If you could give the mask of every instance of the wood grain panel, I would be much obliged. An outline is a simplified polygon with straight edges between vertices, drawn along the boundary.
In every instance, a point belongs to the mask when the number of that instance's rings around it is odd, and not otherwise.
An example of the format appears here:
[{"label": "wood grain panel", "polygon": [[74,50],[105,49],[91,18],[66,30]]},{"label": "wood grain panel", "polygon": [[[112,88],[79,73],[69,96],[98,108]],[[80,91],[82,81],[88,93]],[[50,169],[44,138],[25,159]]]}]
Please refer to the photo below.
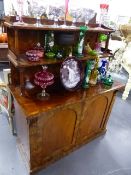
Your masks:
[{"label": "wood grain panel", "polygon": [[104,96],[100,96],[96,98],[95,98],[90,101],[88,100],[86,101],[84,107],[85,105],[83,112],[83,118],[80,124],[79,133],[79,134],[78,138],[82,139],[87,136],[88,136],[93,133],[98,131],[98,130],[102,129],[101,126],[103,119],[107,109],[108,103],[108,97]]},{"label": "wood grain panel", "polygon": [[7,28],[8,44],[8,48],[13,52],[15,52],[15,31],[12,29]]},{"label": "wood grain panel", "polygon": [[46,120],[43,124],[43,148],[44,146],[43,154],[44,156],[48,156],[53,153],[53,152],[61,149],[71,144],[73,140],[74,131],[75,127],[76,119],[77,118],[76,113],[72,110],[68,109],[64,109],[64,110],[59,111],[52,115],[53,116],[48,119],[47,117],[47,122]]},{"label": "wood grain panel", "polygon": [[15,110],[15,116],[16,128],[17,135],[18,145],[21,145],[20,148],[21,146],[24,151],[24,154],[28,162],[29,162],[30,156],[29,141],[29,130],[27,121],[25,117],[24,116],[23,112],[20,107],[16,101],[17,100],[14,100]]},{"label": "wood grain panel", "polygon": [[18,51],[17,55],[24,53],[28,50],[31,49],[36,46],[36,45],[39,41],[43,47],[44,45],[44,31],[33,31],[27,32],[27,30],[20,30],[22,31],[18,32]]}]

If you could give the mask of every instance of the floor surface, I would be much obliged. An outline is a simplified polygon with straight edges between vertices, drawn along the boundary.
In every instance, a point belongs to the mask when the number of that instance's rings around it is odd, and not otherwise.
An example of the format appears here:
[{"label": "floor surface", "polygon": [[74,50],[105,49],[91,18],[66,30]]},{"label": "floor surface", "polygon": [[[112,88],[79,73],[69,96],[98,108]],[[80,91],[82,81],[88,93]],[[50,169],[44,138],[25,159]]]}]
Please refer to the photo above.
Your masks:
[{"label": "floor surface", "polygon": [[[84,146],[58,161],[53,164],[49,167],[35,174],[38,175],[131,175],[131,94],[128,99],[129,100],[123,101],[121,98],[122,94],[119,92],[117,95],[116,99],[107,127],[107,131],[105,135],[101,136],[93,141]],[[4,110],[0,115],[0,175],[27,175],[25,167],[23,162],[19,156],[16,146],[16,137],[12,136],[7,120]]]}]

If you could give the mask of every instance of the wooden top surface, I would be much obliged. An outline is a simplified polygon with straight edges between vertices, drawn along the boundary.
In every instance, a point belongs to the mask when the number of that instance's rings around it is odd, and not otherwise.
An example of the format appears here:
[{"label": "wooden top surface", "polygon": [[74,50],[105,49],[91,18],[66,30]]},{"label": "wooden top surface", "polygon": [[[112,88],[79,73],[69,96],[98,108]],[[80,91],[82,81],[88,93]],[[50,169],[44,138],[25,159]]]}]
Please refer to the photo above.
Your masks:
[{"label": "wooden top surface", "polygon": [[49,111],[64,105],[68,105],[77,103],[85,99],[87,99],[97,95],[102,94],[106,92],[112,91],[120,89],[124,87],[124,84],[118,83],[119,82],[114,82],[112,86],[113,87],[106,87],[102,84],[98,84],[85,90],[84,89],[80,89],[76,91],[72,92],[66,91],[62,92],[62,91],[56,94],[50,94],[50,99],[46,101],[41,101],[36,99],[36,97],[29,98],[21,96],[20,95],[20,89],[19,87],[15,87],[10,85],[9,88],[12,94],[22,109],[26,117],[29,118],[35,117],[35,116],[40,114],[40,113]]},{"label": "wooden top surface", "polygon": [[[72,27],[68,26],[66,27],[62,27],[62,25],[60,25],[57,27],[56,27],[53,25],[45,25],[39,24],[41,25],[33,24],[27,24],[29,23],[20,24],[16,22],[14,23],[4,22],[4,25],[9,28],[12,28],[18,30],[26,29],[27,30],[46,30],[61,31],[80,31],[80,27]],[[105,27],[100,27],[96,26],[98,27],[89,27],[87,31],[92,32],[90,31],[95,32],[112,32],[115,30]]]}]

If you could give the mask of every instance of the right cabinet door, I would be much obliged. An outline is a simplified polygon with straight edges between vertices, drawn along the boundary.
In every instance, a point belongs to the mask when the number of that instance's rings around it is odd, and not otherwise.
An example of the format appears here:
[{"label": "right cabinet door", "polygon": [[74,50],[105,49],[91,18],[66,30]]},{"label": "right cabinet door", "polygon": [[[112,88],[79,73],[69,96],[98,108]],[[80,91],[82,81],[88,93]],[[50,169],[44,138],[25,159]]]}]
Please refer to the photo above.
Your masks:
[{"label": "right cabinet door", "polygon": [[109,92],[102,95],[99,95],[90,99],[85,100],[85,102],[83,108],[83,113],[81,117],[81,120],[79,126],[77,138],[77,141],[83,140],[93,135],[94,135],[104,129],[105,129],[106,122],[107,122],[110,111],[112,106],[113,100],[113,92]]}]

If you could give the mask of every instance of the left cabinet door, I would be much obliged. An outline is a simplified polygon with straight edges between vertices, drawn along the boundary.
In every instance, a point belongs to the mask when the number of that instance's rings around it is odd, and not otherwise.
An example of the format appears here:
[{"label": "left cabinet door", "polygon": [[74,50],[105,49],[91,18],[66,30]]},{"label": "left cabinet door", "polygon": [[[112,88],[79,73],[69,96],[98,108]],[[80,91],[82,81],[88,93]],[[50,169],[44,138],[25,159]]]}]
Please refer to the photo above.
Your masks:
[{"label": "left cabinet door", "polygon": [[51,158],[52,160],[52,157],[57,157],[58,155],[63,156],[64,152],[68,150],[72,147],[75,142],[75,136],[77,125],[77,121],[79,117],[80,119],[81,108],[80,104],[73,104],[75,105],[63,106],[59,107],[49,111],[45,113],[41,113],[40,115],[35,122],[30,122],[30,136],[31,160],[32,158],[34,159],[30,161],[34,164],[35,164],[37,158],[39,157],[39,164],[43,165],[46,160]]},{"label": "left cabinet door", "polygon": [[73,110],[69,109],[63,109],[59,111],[57,111],[48,118],[45,122],[43,128],[43,144],[44,148],[43,153],[46,157],[47,156],[51,154],[55,151],[56,151],[60,150],[69,145],[72,144],[73,140],[74,131],[75,127],[76,119],[77,118],[76,114]]}]

